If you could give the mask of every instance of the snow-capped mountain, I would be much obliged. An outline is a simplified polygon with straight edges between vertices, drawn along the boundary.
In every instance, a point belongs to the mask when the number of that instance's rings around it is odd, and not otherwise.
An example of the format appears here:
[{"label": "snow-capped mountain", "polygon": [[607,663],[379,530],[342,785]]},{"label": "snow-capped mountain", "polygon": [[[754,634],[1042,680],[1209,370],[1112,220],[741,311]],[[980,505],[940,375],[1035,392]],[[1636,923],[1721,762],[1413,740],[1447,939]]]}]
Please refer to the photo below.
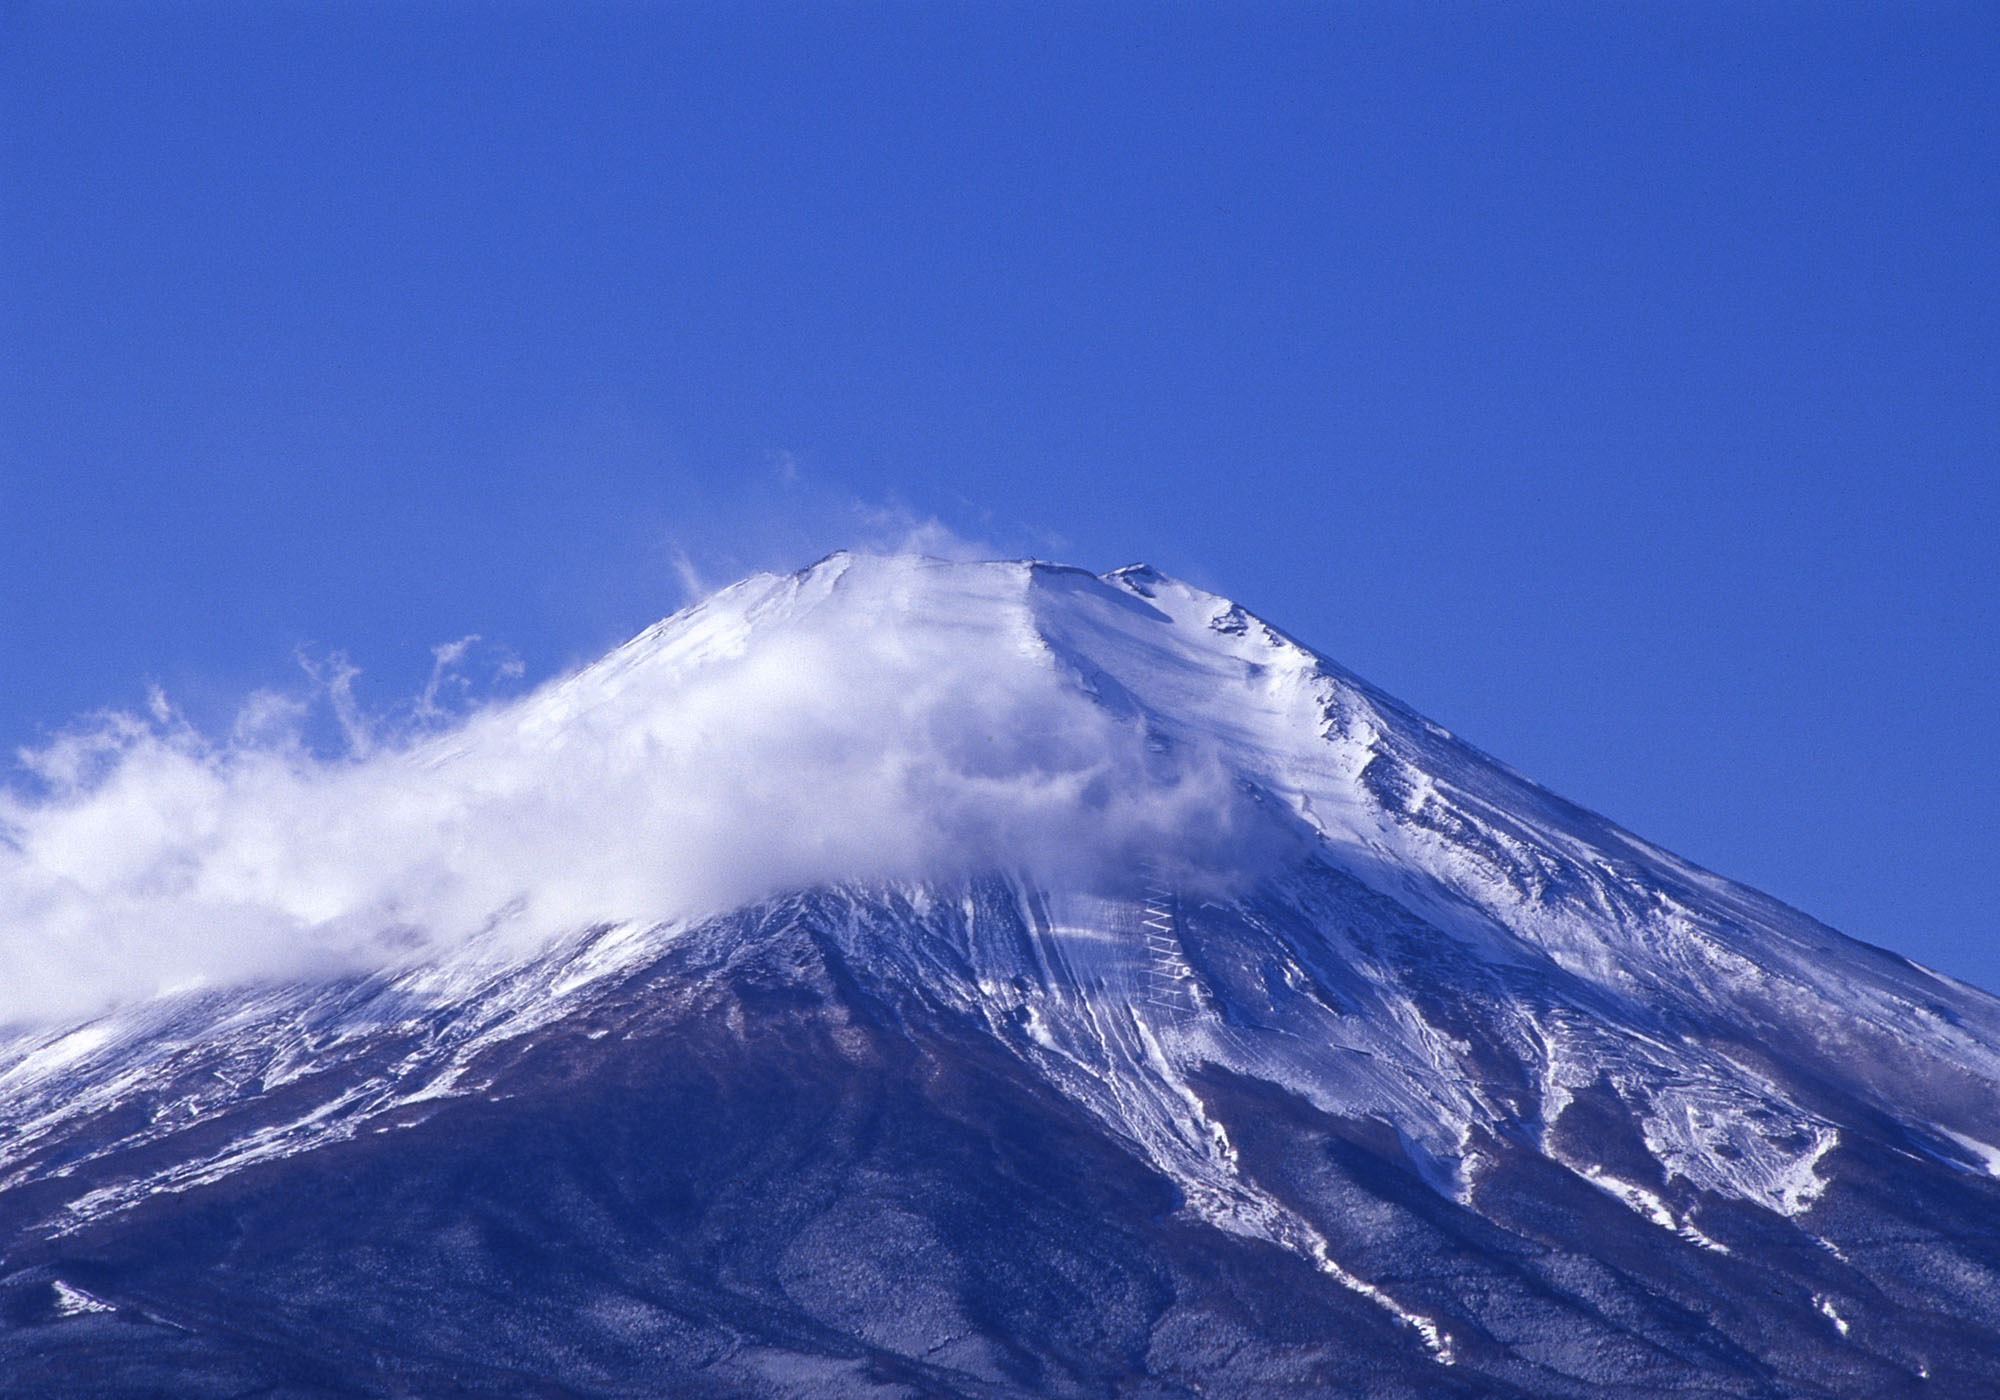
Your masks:
[{"label": "snow-capped mountain", "polygon": [[[328,930],[375,917],[400,950],[324,972],[145,997],[90,1020],[20,1026],[0,1041],[0,1392],[9,1395],[1421,1396],[1993,1396],[2000,1375],[2000,1003],[1693,866],[1550,794],[1235,605],[1154,572],[836,556],[795,576],[757,576],[661,623],[591,667],[396,757],[396,791],[449,841],[424,848],[425,899],[328,911]],[[519,815],[534,838],[496,862],[440,791]],[[618,841],[564,837],[608,803],[621,812]]]}]

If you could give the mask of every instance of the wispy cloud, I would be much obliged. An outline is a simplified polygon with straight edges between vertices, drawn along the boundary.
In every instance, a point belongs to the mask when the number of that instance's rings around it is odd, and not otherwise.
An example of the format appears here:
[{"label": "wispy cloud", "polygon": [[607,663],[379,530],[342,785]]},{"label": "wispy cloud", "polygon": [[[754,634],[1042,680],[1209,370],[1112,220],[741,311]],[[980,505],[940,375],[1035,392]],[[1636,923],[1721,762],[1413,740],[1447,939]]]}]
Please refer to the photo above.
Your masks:
[{"label": "wispy cloud", "polygon": [[[804,454],[779,449],[729,497],[692,502],[664,528],[661,546],[668,570],[685,602],[707,595],[717,583],[760,570],[777,570],[842,549],[871,554],[915,554],[955,561],[1017,557],[1042,540],[1023,528],[995,528],[990,520],[975,528],[892,495],[870,498],[819,474]],[[980,514],[967,505],[965,515]]]},{"label": "wispy cloud", "polygon": [[[158,695],[147,714],[106,714],[21,757],[35,790],[0,794],[0,1020],[69,1016],[166,988],[366,967],[408,957],[515,952],[600,919],[687,917],[825,880],[916,879],[1002,866],[1073,881],[1153,855],[1237,840],[1249,817],[1221,765],[1184,746],[1164,757],[1138,717],[1095,703],[1030,641],[1001,571],[965,570],[967,597],[912,604],[914,578],[883,564],[867,580],[845,579],[834,604],[809,606],[794,578],[769,578],[742,585],[595,667],[522,698],[448,715],[470,692],[454,681],[478,642],[468,637],[436,648],[434,670],[416,697],[384,715],[362,711],[352,666],[336,654],[310,661],[302,693],[252,695],[226,736],[202,735]],[[331,712],[345,745],[330,756],[305,741],[313,716]]]}]

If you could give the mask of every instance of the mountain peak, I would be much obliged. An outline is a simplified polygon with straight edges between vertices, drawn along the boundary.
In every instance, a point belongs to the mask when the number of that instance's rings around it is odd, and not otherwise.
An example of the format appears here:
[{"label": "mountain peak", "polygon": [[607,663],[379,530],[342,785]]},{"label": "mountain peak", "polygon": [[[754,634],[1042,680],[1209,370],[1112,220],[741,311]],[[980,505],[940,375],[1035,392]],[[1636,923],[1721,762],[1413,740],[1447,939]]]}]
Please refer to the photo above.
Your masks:
[{"label": "mountain peak", "polygon": [[[408,1355],[372,1330],[383,1276],[422,1278],[491,1320],[438,1345],[546,1390],[632,1373],[747,1395],[878,1394],[827,1358],[855,1356],[929,1394],[1105,1394],[1134,1377],[1225,1394],[1433,1392],[1446,1365],[1480,1396],[1989,1394],[2000,1381],[2000,1253],[1966,1224],[2000,1210],[2000,1004],[1679,860],[1512,773],[1230,601],[1137,564],[1102,575],[1048,563],[835,554],[798,573],[752,577],[664,620],[590,667],[406,749],[313,769],[290,753],[213,757],[156,748],[24,834],[5,893],[12,992],[94,956],[123,1009],[0,1037],[0,1295],[0,1380],[10,1380],[7,1317],[87,1338],[128,1307],[180,1330],[115,1353],[236,1344],[207,1320],[247,1309],[304,1356],[337,1314],[368,1357]],[[543,1350],[508,1298],[542,1317],[677,1320],[561,1337]],[[293,1276],[277,1232],[300,1215],[344,1253]],[[232,1218],[210,1270],[183,1266],[195,1221]],[[586,1258],[565,1303],[519,1261]],[[1295,1318],[1362,1349],[1306,1363]],[[145,997],[147,978],[206,990]]]}]

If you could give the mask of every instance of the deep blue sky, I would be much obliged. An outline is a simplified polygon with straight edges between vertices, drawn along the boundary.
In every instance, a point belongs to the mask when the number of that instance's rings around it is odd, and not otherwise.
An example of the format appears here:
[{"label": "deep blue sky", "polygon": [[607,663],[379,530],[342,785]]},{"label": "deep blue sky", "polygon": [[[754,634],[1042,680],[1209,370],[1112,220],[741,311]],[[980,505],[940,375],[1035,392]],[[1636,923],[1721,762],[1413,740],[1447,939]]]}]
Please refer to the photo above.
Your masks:
[{"label": "deep blue sky", "polygon": [[9,4],[0,25],[0,749],[161,684],[199,716],[291,675],[300,642],[350,651],[382,698],[420,684],[431,644],[478,631],[547,676],[677,605],[676,549],[719,580],[738,567],[798,564],[861,535],[860,512],[891,504],[997,546],[1106,568],[1140,558],[1230,593],[1556,790],[1855,934],[2000,988],[1994,873],[2000,845],[1999,370],[2000,10],[1989,4],[1054,5]]}]

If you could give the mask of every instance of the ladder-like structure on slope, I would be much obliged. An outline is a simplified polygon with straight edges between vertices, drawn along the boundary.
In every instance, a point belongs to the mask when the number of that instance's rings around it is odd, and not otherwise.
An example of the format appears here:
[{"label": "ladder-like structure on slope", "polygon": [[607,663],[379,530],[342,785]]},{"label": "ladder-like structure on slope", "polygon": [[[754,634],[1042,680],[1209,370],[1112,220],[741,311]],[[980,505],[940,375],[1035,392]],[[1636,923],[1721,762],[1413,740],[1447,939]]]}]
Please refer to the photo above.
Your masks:
[{"label": "ladder-like structure on slope", "polygon": [[1142,999],[1154,1008],[1176,1015],[1189,1015],[1201,1010],[1198,979],[1187,960],[1178,936],[1174,893],[1156,881],[1149,881],[1142,894],[1140,922],[1142,943],[1147,955],[1140,981]]}]

